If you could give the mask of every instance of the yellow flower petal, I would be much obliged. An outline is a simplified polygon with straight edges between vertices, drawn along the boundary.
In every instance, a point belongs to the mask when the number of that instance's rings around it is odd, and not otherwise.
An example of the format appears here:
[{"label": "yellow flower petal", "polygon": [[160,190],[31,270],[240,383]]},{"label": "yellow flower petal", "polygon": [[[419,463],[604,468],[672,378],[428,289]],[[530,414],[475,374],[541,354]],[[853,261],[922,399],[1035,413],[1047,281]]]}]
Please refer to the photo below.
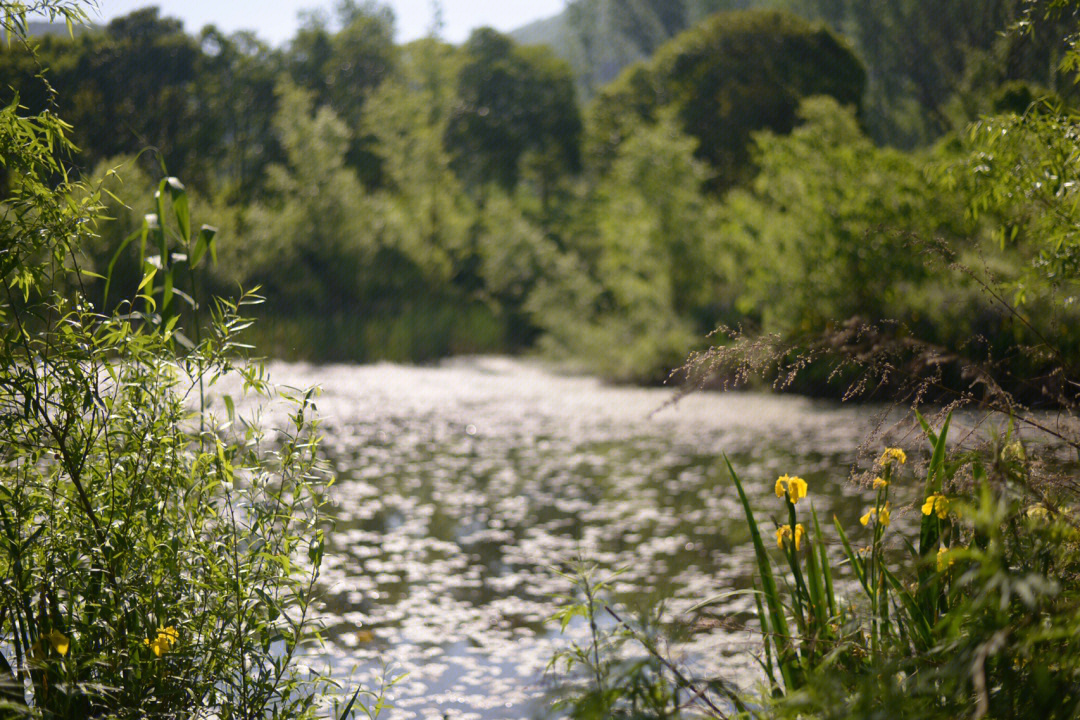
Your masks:
[{"label": "yellow flower petal", "polygon": [[59,631],[53,630],[47,636],[54,650],[62,656],[66,656],[69,650],[70,645],[70,641],[68,637]]},{"label": "yellow flower petal", "polygon": [[776,532],[777,544],[780,549],[784,549],[786,539],[790,538],[791,534],[790,526],[785,525],[778,528]]},{"label": "yellow flower petal", "polygon": [[805,480],[800,477],[791,477],[788,481],[788,494],[789,498],[793,504],[798,502],[798,500],[807,496],[808,486]]},{"label": "yellow flower petal", "polygon": [[786,491],[785,486],[789,478],[786,474],[779,477],[776,482],[775,487],[775,493],[778,498],[784,497]]},{"label": "yellow flower petal", "polygon": [[889,482],[880,477],[876,477],[873,481],[873,489],[881,489],[887,487],[889,484]]},{"label": "yellow flower petal", "polygon": [[864,526],[868,525],[872,516],[876,514],[876,509],[871,509],[860,518],[860,523]]},{"label": "yellow flower petal", "polygon": [[882,526],[887,527],[890,525],[891,519],[890,508],[887,502],[885,506],[881,511],[878,517],[878,521]]},{"label": "yellow flower petal", "polygon": [[166,642],[170,648],[179,640],[179,633],[173,626],[158,629],[158,640],[162,640]]},{"label": "yellow flower petal", "polygon": [[805,532],[804,526],[801,524],[797,524],[795,528],[794,536],[795,548],[798,551],[800,547],[801,540]]},{"label": "yellow flower petal", "polygon": [[922,507],[922,514],[929,515],[935,512],[940,519],[944,519],[948,516],[949,501],[947,497],[939,493],[935,493],[927,498]]}]

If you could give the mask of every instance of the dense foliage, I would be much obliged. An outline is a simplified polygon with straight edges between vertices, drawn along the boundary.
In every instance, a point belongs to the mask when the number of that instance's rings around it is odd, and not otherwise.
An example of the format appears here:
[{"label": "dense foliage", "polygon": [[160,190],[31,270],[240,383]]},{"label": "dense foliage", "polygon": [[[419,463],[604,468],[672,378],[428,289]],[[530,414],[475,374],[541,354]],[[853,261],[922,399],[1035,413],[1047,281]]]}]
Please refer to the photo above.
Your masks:
[{"label": "dense foliage", "polygon": [[713,174],[712,187],[723,190],[750,178],[754,172],[748,161],[750,133],[763,130],[786,133],[794,127],[799,100],[812,95],[829,95],[843,105],[860,106],[866,78],[861,63],[833,33],[784,13],[749,11],[714,15],[665,45],[645,64],[632,66],[600,93],[592,107],[591,150],[602,164],[621,140],[633,133],[635,121],[655,118],[660,109],[673,109],[680,121],[682,130],[698,140],[698,155],[708,162]]},{"label": "dense foliage", "polygon": [[[896,321],[936,347],[982,361],[1014,356],[1015,343],[1050,339],[1070,358],[1080,350],[1065,330],[1076,311],[1036,267],[1051,261],[1023,229],[1072,212],[1052,184],[1029,178],[1038,192],[1027,200],[995,194],[988,182],[1032,151],[1014,130],[1055,121],[1072,97],[1064,71],[1047,70],[1060,45],[1062,17],[1033,16],[1027,33],[998,35],[1024,9],[1016,2],[1000,2],[970,26],[960,6],[942,15],[923,3],[787,3],[784,7],[818,22],[748,2],[635,2],[614,15],[602,2],[570,5],[585,29],[616,21],[638,60],[584,105],[574,94],[583,77],[547,48],[526,46],[487,28],[456,48],[432,37],[395,47],[392,13],[375,3],[340,2],[332,15],[311,15],[285,48],[269,48],[249,33],[226,35],[209,26],[193,37],[151,8],[94,29],[40,37],[33,52],[14,44],[0,51],[0,81],[32,112],[53,107],[71,122],[80,152],[64,158],[65,169],[102,186],[105,214],[79,256],[87,269],[102,275],[112,265],[114,300],[134,294],[143,276],[133,243],[114,262],[113,249],[140,226],[164,164],[187,181],[192,210],[216,218],[224,238],[222,262],[194,279],[204,296],[260,285],[268,298],[253,340],[271,354],[326,360],[425,360],[458,353],[539,349],[617,380],[660,381],[718,325],[770,334],[794,346],[837,323]],[[1008,284],[1032,310],[1010,314],[985,293],[985,284]],[[1037,353],[1019,359],[1011,384],[1048,369]],[[1037,144],[1045,162],[1069,172],[1067,147]],[[905,152],[877,144],[883,137],[910,146],[944,134],[936,145]],[[90,276],[84,289],[100,302],[105,282]],[[984,171],[983,142],[999,160]],[[960,386],[964,373],[955,370],[944,384]],[[1034,213],[1039,201],[1055,206],[1055,213]],[[980,131],[956,130],[981,117]],[[974,271],[953,278],[954,262]],[[799,389],[823,391],[815,378]]]},{"label": "dense foliage", "polygon": [[[8,185],[0,209],[0,630],[0,716],[5,718],[302,717],[318,714],[328,686],[320,675],[299,669],[296,658],[315,637],[311,608],[322,555],[323,494],[328,478],[317,458],[318,441],[311,392],[294,397],[288,425],[270,430],[236,414],[234,400],[212,409],[208,393],[218,381],[270,397],[274,394],[259,364],[237,363],[237,334],[247,323],[238,313],[251,299],[207,301],[192,277],[217,257],[215,228],[194,226],[187,191],[175,177],[164,178],[156,187],[154,212],[126,242],[137,248],[141,281],[132,289],[110,286],[116,266],[110,263],[97,278],[83,266],[83,245],[93,246],[94,221],[102,220],[101,189],[69,179],[63,166],[74,150],[65,124],[50,110],[28,115],[13,102],[0,110],[0,151]],[[85,18],[78,3],[43,0],[33,3],[0,3],[0,22],[13,43],[22,43],[27,13],[44,12],[76,24]],[[96,299],[84,290],[93,278],[104,284]]]}]

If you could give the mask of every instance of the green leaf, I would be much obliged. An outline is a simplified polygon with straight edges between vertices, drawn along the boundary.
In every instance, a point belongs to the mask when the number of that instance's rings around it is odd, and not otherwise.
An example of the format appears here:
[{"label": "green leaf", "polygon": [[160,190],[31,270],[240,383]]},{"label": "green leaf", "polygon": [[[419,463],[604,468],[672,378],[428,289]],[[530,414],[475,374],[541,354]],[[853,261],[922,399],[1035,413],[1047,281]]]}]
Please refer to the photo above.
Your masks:
[{"label": "green leaf", "polygon": [[[937,551],[940,538],[940,521],[935,511],[921,517],[919,555],[924,561],[918,573],[919,587],[917,593],[919,604],[924,614],[931,618],[935,616],[934,610],[939,589],[939,582],[936,574],[925,560]],[[943,485],[943,473],[948,431],[952,415],[951,410],[944,421],[940,434],[935,435],[928,427],[925,432],[933,447],[933,454],[928,468],[925,486],[925,497],[941,492]]]},{"label": "green leaf", "polygon": [[346,720],[352,708],[361,692],[361,688],[359,686],[342,712],[339,716],[338,720]]},{"label": "green leaf", "polygon": [[744,595],[749,595],[760,596],[762,592],[756,589],[741,589],[722,593],[711,597],[696,604],[689,608],[686,612],[690,613],[720,602],[732,597]]},{"label": "green leaf", "polygon": [[932,635],[930,623],[917,602],[888,568],[883,565],[881,569],[886,580],[900,599],[908,615],[909,626],[915,633],[918,639],[922,644],[920,649],[928,649],[932,644]]},{"label": "green leaf", "polygon": [[189,262],[192,268],[197,268],[207,250],[210,249],[212,258],[216,266],[216,252],[213,248],[214,239],[218,229],[208,225],[203,225],[199,231],[195,245],[191,253]]},{"label": "green leaf", "polygon": [[164,271],[164,278],[161,310],[163,314],[167,311],[172,299],[173,293],[173,272],[171,268]]},{"label": "green leaf", "polygon": [[870,591],[865,574],[865,570],[862,561],[854,551],[843,528],[838,519],[834,515],[834,525],[836,528],[845,552],[859,581],[869,597]]},{"label": "green leaf", "polygon": [[144,275],[137,289],[137,292],[141,292],[148,284],[152,282],[157,271],[156,266],[146,263],[144,267]]},{"label": "green leaf", "polygon": [[829,617],[835,617],[837,613],[831,568],[826,545],[820,527],[816,510],[813,506],[811,508],[818,553],[819,553],[820,563],[824,585],[824,590],[829,610]]},{"label": "green leaf", "polygon": [[191,243],[191,234],[190,217],[188,197],[185,186],[175,177],[169,176],[163,181],[168,187],[174,212],[185,247]]}]

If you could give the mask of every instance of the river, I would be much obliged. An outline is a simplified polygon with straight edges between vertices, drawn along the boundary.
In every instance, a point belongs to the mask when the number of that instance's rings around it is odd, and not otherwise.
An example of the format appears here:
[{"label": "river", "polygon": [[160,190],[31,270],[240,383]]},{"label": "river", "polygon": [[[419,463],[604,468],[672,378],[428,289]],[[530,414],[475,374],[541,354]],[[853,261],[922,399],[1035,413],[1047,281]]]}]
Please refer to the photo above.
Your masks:
[{"label": "river", "polygon": [[[748,530],[721,456],[726,452],[749,488],[765,533],[782,509],[772,489],[779,473],[803,475],[823,523],[837,514],[859,541],[857,518],[873,495],[850,481],[851,467],[882,409],[754,393],[699,393],[672,404],[672,389],[612,387],[590,378],[557,375],[529,362],[503,358],[469,358],[430,367],[271,364],[271,377],[279,384],[322,387],[318,404],[326,453],[338,478],[331,494],[336,523],[324,565],[326,648],[321,656],[341,679],[374,688],[380,673],[407,674],[387,695],[395,708],[381,717],[487,720],[541,717],[558,677],[546,669],[555,649],[587,639],[587,625],[575,621],[563,635],[547,620],[570,585],[561,574],[581,558],[608,571],[621,570],[612,587],[615,599],[630,608],[664,598],[665,617],[675,618],[700,599],[749,585],[754,565]],[[723,673],[728,679],[751,687],[759,675],[751,651],[757,649],[751,599],[742,594],[724,603],[724,622],[705,625],[665,651],[694,671]],[[877,443],[862,455],[881,451]]]}]

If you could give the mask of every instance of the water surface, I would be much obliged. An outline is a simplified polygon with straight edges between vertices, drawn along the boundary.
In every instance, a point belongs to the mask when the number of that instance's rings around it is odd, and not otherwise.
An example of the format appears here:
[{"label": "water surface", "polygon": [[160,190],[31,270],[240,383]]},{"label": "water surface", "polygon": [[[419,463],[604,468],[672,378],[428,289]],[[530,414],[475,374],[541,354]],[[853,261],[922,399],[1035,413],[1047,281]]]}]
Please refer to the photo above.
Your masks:
[{"label": "water surface", "polygon": [[[673,405],[671,389],[611,387],[589,378],[558,376],[526,362],[500,358],[454,360],[439,367],[271,365],[275,382],[323,388],[318,404],[327,454],[339,478],[331,494],[338,522],[325,559],[327,654],[338,674],[371,685],[387,662],[392,674],[409,673],[389,694],[396,709],[383,717],[487,720],[538,717],[544,713],[555,678],[544,671],[555,649],[573,640],[585,642],[587,627],[575,622],[562,637],[547,619],[556,607],[555,594],[569,592],[569,582],[559,575],[581,558],[621,572],[613,588],[618,599],[632,606],[665,597],[668,617],[676,617],[700,599],[749,585],[754,563],[746,523],[721,458],[726,452],[750,489],[765,532],[782,516],[772,483],[783,472],[807,478],[813,503],[824,521],[836,513],[850,528],[873,495],[849,482],[851,464],[879,409],[749,393],[696,394]],[[673,658],[701,672],[722,670],[729,679],[751,686],[757,676],[750,652],[758,647],[749,598],[741,595],[725,602],[726,623],[704,627],[668,650]]]}]

